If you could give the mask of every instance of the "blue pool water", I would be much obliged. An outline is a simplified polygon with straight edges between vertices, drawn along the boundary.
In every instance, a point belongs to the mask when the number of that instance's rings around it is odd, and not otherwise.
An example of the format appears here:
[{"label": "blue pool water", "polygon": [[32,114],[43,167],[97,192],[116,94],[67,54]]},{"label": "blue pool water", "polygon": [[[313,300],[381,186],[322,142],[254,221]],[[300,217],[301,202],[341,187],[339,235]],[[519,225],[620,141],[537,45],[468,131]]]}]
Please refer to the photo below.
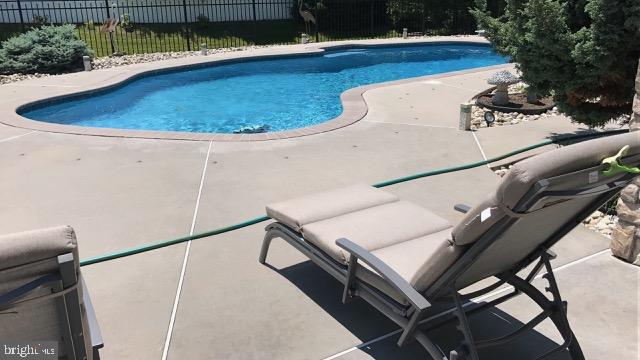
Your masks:
[{"label": "blue pool water", "polygon": [[148,76],[138,79],[118,88],[97,94],[28,109],[20,113],[27,118],[56,123],[98,127],[153,130],[230,133],[242,127],[267,125],[270,132],[310,126],[332,119],[342,112],[340,94],[347,89],[367,84],[505,63],[508,59],[498,55],[488,46],[469,44],[433,44],[420,46],[355,49],[327,52],[322,55],[240,62]]}]

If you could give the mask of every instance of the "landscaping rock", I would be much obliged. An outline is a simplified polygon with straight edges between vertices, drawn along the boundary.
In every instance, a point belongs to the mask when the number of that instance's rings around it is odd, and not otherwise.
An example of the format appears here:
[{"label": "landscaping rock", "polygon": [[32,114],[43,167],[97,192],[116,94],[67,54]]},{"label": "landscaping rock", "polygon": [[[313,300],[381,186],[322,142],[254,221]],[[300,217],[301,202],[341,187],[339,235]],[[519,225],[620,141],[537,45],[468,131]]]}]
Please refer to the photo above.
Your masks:
[{"label": "landscaping rock", "polygon": [[202,56],[199,51],[192,51],[190,52],[176,52],[160,53],[142,54],[118,56],[103,57],[94,59],[93,64],[93,69],[102,69],[133,64],[182,58],[196,56]]},{"label": "landscaping rock", "polygon": [[[180,52],[151,53],[147,54],[141,54],[118,56],[112,56],[97,58],[93,59],[92,66],[94,70],[104,69],[134,64],[174,59],[197,56],[207,56],[213,54],[233,52],[242,51],[273,46],[275,45],[265,45],[263,46],[254,46],[211,49],[208,50],[208,55],[202,55],[200,51]],[[36,78],[39,78],[53,75],[55,74],[12,74],[10,75],[0,75],[0,85]]]},{"label": "landscaping rock", "polygon": [[4,75],[0,75],[0,85],[5,84],[21,81],[25,80],[50,76],[50,74],[42,74],[36,73],[34,74],[18,74]]},{"label": "landscaping rock", "polygon": [[598,211],[596,211],[589,217],[592,219],[599,219],[603,217],[604,216],[604,212],[603,214],[602,212],[597,210]]},{"label": "landscaping rock", "polygon": [[[622,126],[629,124],[632,116],[628,114],[623,114],[613,121],[617,124],[617,125]],[[630,126],[630,129],[634,128],[632,127],[634,126]]]},{"label": "landscaping rock", "polygon": [[621,192],[621,196],[617,206],[617,212],[620,219],[612,231],[611,242],[610,247],[614,255],[636,265],[640,265],[639,257],[640,251],[640,201],[639,197],[640,179],[636,179]]},{"label": "landscaping rock", "polygon": [[630,184],[622,190],[620,194],[621,198],[624,202],[632,204],[636,204],[640,203],[640,186],[639,186],[635,184]]},{"label": "landscaping rock", "polygon": [[93,63],[94,69],[101,69],[132,64],[151,62],[197,56],[207,56],[213,54],[235,52],[268,47],[274,45],[267,45],[263,46],[256,46],[236,47],[226,48],[208,49],[207,55],[202,55],[201,51],[179,52],[154,53],[144,54],[139,54],[119,56],[104,57],[95,59]]},{"label": "landscaping rock", "polygon": [[608,238],[611,238],[613,230],[619,220],[617,216],[604,214],[600,211],[596,211],[588,217],[583,221],[583,225],[592,230],[598,232]]},{"label": "landscaping rock", "polygon": [[495,169],[494,172],[497,175],[501,177],[504,177],[508,172],[511,167],[511,165],[510,165],[507,167],[503,166],[498,169]]},{"label": "landscaping rock", "polygon": [[640,266],[638,259],[640,252],[640,235],[636,229],[635,225],[620,221],[615,228],[612,229],[612,233],[610,247],[614,255]]},{"label": "landscaping rock", "polygon": [[609,228],[609,222],[604,218],[597,223],[596,228],[597,230],[602,231]]},{"label": "landscaping rock", "polygon": [[622,201],[618,202],[617,210],[618,216],[621,220],[631,224],[640,225],[640,204],[634,203],[629,203]]},{"label": "landscaping rock", "polygon": [[[514,112],[510,113],[504,113],[497,111],[492,111],[496,119],[496,120],[492,126],[496,126],[515,125],[531,121],[534,121],[551,116],[558,115],[560,114],[555,106],[553,109],[546,112],[546,113],[534,115],[527,115]],[[472,130],[487,127],[484,118],[484,113],[488,110],[475,105],[472,110]],[[625,124],[625,117],[621,117],[618,122],[621,126]],[[522,87],[524,83],[520,83],[511,86],[518,87]],[[628,122],[628,116],[626,121]]]}]

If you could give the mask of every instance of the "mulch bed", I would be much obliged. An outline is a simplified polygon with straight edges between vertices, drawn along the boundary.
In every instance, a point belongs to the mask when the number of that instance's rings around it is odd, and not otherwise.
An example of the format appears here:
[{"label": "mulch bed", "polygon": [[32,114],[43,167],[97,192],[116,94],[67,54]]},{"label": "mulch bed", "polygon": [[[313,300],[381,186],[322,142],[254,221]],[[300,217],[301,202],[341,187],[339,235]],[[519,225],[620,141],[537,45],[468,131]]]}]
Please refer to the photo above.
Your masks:
[{"label": "mulch bed", "polygon": [[528,115],[540,114],[552,109],[555,105],[551,96],[539,98],[537,103],[533,104],[526,101],[527,99],[526,95],[522,93],[515,94],[509,94],[509,105],[503,106],[497,106],[492,104],[491,100],[492,94],[486,94],[478,96],[476,100],[476,105],[485,108],[506,113],[511,112],[516,112]]}]

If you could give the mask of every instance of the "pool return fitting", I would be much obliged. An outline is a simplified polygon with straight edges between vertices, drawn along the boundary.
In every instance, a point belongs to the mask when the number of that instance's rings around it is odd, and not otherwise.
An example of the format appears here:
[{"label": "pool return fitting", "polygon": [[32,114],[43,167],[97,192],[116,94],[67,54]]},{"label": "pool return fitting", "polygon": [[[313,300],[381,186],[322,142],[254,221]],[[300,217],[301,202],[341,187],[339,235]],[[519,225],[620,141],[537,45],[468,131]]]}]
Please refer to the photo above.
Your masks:
[{"label": "pool return fitting", "polygon": [[[486,165],[538,148],[549,145],[556,144],[589,138],[595,138],[628,132],[628,129],[622,129],[599,132],[595,132],[583,134],[560,136],[518,149],[486,160],[449,167],[432,170],[386,181],[372,185],[377,188],[381,188],[422,178],[448,173],[470,169]],[[239,223],[192,235],[143,245],[86,259],[80,261],[80,266],[85,266],[125,257],[190,241],[213,236],[233,231],[263,222],[271,219],[266,216],[260,216]],[[611,163],[622,166],[616,159],[612,159]]]}]

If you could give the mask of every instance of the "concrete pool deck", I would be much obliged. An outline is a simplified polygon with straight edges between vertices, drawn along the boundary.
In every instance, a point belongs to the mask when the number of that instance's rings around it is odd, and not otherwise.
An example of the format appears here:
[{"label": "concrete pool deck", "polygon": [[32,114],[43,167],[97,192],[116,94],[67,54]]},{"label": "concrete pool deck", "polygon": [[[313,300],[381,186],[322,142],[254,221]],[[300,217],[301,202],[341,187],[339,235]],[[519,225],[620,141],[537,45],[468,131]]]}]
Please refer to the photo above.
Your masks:
[{"label": "concrete pool deck", "polygon": [[[517,125],[466,132],[457,130],[459,104],[484,87],[491,70],[443,78],[436,82],[414,81],[364,92],[369,111],[361,121],[343,128],[311,136],[261,142],[175,141],[63,134],[0,126],[0,163],[3,169],[0,185],[3,195],[0,234],[68,223],[76,229],[82,259],[120,249],[208,230],[263,214],[266,203],[355,182],[373,183],[435,168],[475,161],[542,140],[551,135],[572,133],[587,130],[560,116]],[[399,350],[394,344],[396,327],[362,301],[341,305],[339,284],[283,242],[275,241],[268,257],[273,268],[258,265],[257,258],[265,224],[259,224],[238,231],[83,268],[104,337],[103,359],[419,359],[427,355],[415,344]],[[553,248],[560,255],[554,263],[563,297],[569,302],[569,317],[588,359],[638,359],[638,269],[610,257],[607,239],[580,226]],[[454,203],[475,204],[500,181],[487,166],[461,172],[427,178],[386,188],[391,192],[418,203],[456,222],[462,216],[452,209]],[[520,297],[471,321],[490,336],[529,319],[536,308]],[[484,359],[524,358],[549,346],[559,338],[545,322],[530,333],[529,338],[499,349],[504,353],[486,353]],[[0,86],[0,109],[17,86]],[[452,328],[444,328],[435,334],[447,343],[457,336]],[[556,359],[569,359],[564,353]]]}]

